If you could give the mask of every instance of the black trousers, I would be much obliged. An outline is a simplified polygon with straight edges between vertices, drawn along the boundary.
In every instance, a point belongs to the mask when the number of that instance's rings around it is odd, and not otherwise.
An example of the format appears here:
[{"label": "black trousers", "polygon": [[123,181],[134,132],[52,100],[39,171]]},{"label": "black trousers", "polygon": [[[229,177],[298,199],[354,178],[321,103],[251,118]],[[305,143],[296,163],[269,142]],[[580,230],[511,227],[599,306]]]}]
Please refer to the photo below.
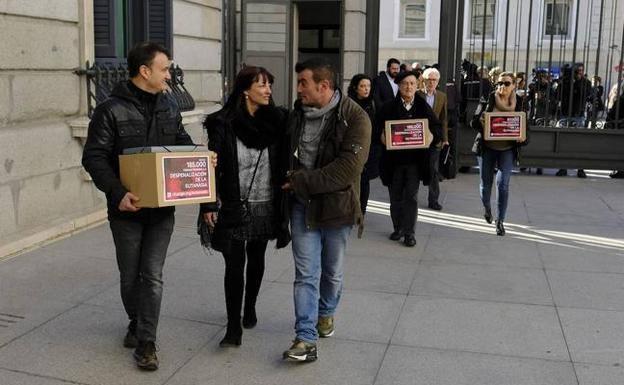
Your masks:
[{"label": "black trousers", "polygon": [[428,187],[428,203],[430,206],[438,202],[439,197],[440,193],[439,170],[439,162],[441,150],[434,147],[429,150],[430,154],[430,170],[431,180]]},{"label": "black trousers", "polygon": [[[268,241],[250,241],[232,240],[232,245],[229,253],[223,253],[225,264],[225,271],[224,282],[226,306],[228,321],[228,329],[240,329],[240,322],[243,297],[243,292],[245,299],[245,312],[255,309],[255,304],[261,284],[264,272],[265,264],[265,253]],[[246,273],[246,285],[245,282],[245,264],[247,264]]]},{"label": "black trousers", "polygon": [[399,165],[394,168],[391,184],[388,186],[390,198],[390,211],[394,229],[404,235],[414,235],[417,217],[418,205],[419,171],[417,165]]},{"label": "black trousers", "polygon": [[136,320],[137,324],[136,334],[139,341],[155,341],[160,312],[163,286],[162,275],[163,266],[174,225],[174,214],[172,213],[155,222],[149,221],[134,221],[114,218],[110,220],[110,226],[116,249],[117,260],[120,276],[121,297],[126,312],[130,320]]},{"label": "black trousers", "polygon": [[370,191],[370,180],[366,174],[367,173],[363,173],[361,174],[360,185],[360,201],[361,211],[363,215],[366,213],[367,204],[369,199]]}]

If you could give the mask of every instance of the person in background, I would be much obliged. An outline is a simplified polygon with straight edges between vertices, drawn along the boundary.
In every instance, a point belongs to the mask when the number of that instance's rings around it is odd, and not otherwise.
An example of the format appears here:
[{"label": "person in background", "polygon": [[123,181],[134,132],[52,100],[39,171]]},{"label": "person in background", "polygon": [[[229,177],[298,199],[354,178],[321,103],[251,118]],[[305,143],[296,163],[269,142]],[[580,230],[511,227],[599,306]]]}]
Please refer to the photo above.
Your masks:
[{"label": "person in background", "polygon": [[521,107],[519,99],[515,92],[516,83],[513,73],[507,72],[501,72],[495,91],[490,94],[487,100],[482,100],[470,124],[477,132],[472,150],[477,156],[480,174],[480,195],[484,209],[484,217],[487,223],[492,223],[491,200],[491,193],[494,177],[496,173],[497,195],[497,202],[496,235],[505,236],[504,220],[505,221],[509,195],[509,184],[514,163],[518,156],[520,142],[508,141],[487,141],[483,140],[484,113],[496,111],[504,112],[521,111]]},{"label": "person in background", "polygon": [[[276,248],[283,248],[289,243],[288,221],[281,188],[286,170],[279,161],[284,156],[282,139],[285,129],[286,112],[274,106],[272,96],[273,75],[262,67],[246,66],[236,76],[233,91],[223,109],[206,117],[204,127],[207,131],[209,149],[217,153],[220,161],[215,171],[219,202],[202,204],[199,210],[212,232],[211,247],[222,252],[225,264],[224,285],[227,320],[226,333],[219,345],[223,347],[235,347],[242,344],[242,328],[252,328],[257,324],[256,303],[265,268],[265,253],[269,239],[277,239]],[[241,313],[244,294],[244,307],[241,328]]]},{"label": "person in background", "polygon": [[437,90],[440,78],[440,72],[436,69],[432,67],[426,69],[423,73],[422,77],[424,81],[425,90],[417,92],[418,96],[424,99],[442,124],[442,141],[436,144],[432,144],[429,150],[430,156],[430,174],[431,178],[428,188],[428,208],[439,211],[443,208],[439,202],[440,188],[439,161],[442,148],[449,145],[448,132],[448,125],[447,96],[444,92]]},{"label": "person in background", "polygon": [[371,141],[368,159],[364,167],[360,180],[360,205],[363,216],[365,215],[370,192],[370,181],[378,177],[379,173],[380,161],[383,148],[381,141],[381,132],[375,122],[375,118],[377,107],[371,93],[371,78],[364,74],[355,74],[351,80],[348,90],[349,97],[355,101],[368,115],[371,122],[372,131],[371,132]]},{"label": "person in background", "polygon": [[380,72],[378,76],[373,79],[372,86],[372,90],[373,96],[376,106],[380,107],[387,102],[394,99],[398,91],[398,87],[394,81],[396,77],[400,72],[400,61],[394,58],[390,58],[387,62],[387,66],[386,71]]},{"label": "person in background", "polygon": [[[584,65],[581,63],[574,65],[572,77],[564,77],[566,78],[558,90],[561,102],[562,118],[567,120],[576,122],[577,127],[585,125],[585,108],[587,101],[591,95],[592,89],[590,81],[586,77],[584,71]],[[577,178],[586,178],[586,172],[582,169],[577,169]],[[559,169],[555,176],[567,176],[567,169]],[[572,100],[570,101],[570,96]]]},{"label": "person in background", "polygon": [[[609,94],[608,101],[608,111],[606,119],[607,127],[610,128],[624,129],[624,82],[613,86]],[[616,179],[620,179],[624,178],[624,170],[614,170],[609,176]]]}]

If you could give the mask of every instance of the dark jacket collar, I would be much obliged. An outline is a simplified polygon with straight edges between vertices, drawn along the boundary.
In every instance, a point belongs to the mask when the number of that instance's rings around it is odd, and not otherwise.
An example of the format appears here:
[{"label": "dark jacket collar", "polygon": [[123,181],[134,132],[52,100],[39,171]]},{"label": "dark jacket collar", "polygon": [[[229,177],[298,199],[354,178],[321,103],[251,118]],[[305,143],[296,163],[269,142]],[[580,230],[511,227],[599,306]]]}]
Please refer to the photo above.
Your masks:
[{"label": "dark jacket collar", "polygon": [[[129,86],[130,80],[125,81],[120,81],[113,89],[111,93],[111,97],[117,97],[128,101],[134,104],[138,107],[143,106],[143,101],[139,98],[148,98],[150,94],[146,92],[141,90],[137,87],[132,85],[142,93],[138,93],[139,97],[137,97],[137,93],[133,92]],[[159,93],[154,95],[155,99],[155,111],[164,111],[168,110],[167,98],[164,93]]]}]

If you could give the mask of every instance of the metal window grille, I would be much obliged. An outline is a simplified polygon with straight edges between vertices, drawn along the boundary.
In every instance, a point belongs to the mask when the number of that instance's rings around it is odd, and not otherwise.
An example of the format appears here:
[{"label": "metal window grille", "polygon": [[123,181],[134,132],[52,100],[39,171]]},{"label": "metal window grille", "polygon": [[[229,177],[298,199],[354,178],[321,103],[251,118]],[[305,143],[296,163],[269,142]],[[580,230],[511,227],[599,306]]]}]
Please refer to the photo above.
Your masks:
[{"label": "metal window grille", "polygon": [[[123,63],[118,63],[114,64],[110,63],[96,63],[90,64],[87,60],[86,69],[80,69],[75,71],[78,76],[86,75],[88,106],[88,116],[91,117],[96,106],[108,98],[116,84],[121,81],[127,81],[129,78],[127,64]],[[171,79],[168,83],[169,87],[169,91],[177,102],[181,111],[189,111],[195,109],[195,103],[193,98],[184,85],[184,74],[182,69],[177,65],[170,67]]]}]

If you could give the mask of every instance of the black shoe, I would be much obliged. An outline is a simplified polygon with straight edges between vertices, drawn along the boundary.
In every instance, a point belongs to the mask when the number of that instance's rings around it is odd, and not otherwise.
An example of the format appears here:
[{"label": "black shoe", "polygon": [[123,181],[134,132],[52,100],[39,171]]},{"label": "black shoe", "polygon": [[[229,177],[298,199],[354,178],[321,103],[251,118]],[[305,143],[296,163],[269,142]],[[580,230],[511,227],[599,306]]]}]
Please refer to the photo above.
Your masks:
[{"label": "black shoe", "polygon": [[487,223],[490,224],[491,224],[493,219],[492,218],[491,208],[485,208],[484,217]]},{"label": "black shoe", "polygon": [[257,323],[257,318],[255,308],[253,309],[245,310],[243,317],[242,324],[243,328],[250,329],[255,327]]},{"label": "black shoe", "polygon": [[443,207],[437,202],[433,202],[435,203],[430,203],[428,206],[428,208],[433,210],[440,211],[441,211]]},{"label": "black shoe", "polygon": [[536,170],[536,174],[538,175],[542,175],[543,173],[543,169],[541,168],[537,168]]},{"label": "black shoe", "polygon": [[609,174],[609,177],[612,178],[616,179],[620,179],[624,178],[624,170],[616,170]]},{"label": "black shoe", "polygon": [[577,172],[577,177],[580,178],[587,178],[587,176],[584,170],[582,169],[578,169]]},{"label": "black shoe", "polygon": [[150,341],[140,341],[138,345],[133,354],[136,363],[138,368],[142,370],[149,371],[154,371],[158,369],[159,363],[156,353],[157,349],[154,342]]},{"label": "black shoe", "polygon": [[558,176],[567,176],[567,170],[565,169],[559,169],[555,175]]},{"label": "black shoe", "polygon": [[405,246],[410,247],[414,247],[417,243],[416,239],[415,239],[414,235],[406,235],[403,242]]},{"label": "black shoe", "polygon": [[505,229],[502,221],[497,220],[496,223],[496,232],[498,236],[504,236],[505,234]]},{"label": "black shoe", "polygon": [[219,346],[223,348],[226,347],[239,347],[242,342],[242,330],[239,325],[239,329],[233,330],[227,329],[224,338],[220,341]]},{"label": "black shoe", "polygon": [[123,342],[123,346],[126,348],[136,348],[138,345],[138,339],[136,335],[137,322],[136,320],[132,320],[129,324],[127,330],[126,336],[124,338]]},{"label": "black shoe", "polygon": [[394,231],[389,237],[389,239],[395,241],[399,241],[402,237],[402,233],[399,231]]}]

